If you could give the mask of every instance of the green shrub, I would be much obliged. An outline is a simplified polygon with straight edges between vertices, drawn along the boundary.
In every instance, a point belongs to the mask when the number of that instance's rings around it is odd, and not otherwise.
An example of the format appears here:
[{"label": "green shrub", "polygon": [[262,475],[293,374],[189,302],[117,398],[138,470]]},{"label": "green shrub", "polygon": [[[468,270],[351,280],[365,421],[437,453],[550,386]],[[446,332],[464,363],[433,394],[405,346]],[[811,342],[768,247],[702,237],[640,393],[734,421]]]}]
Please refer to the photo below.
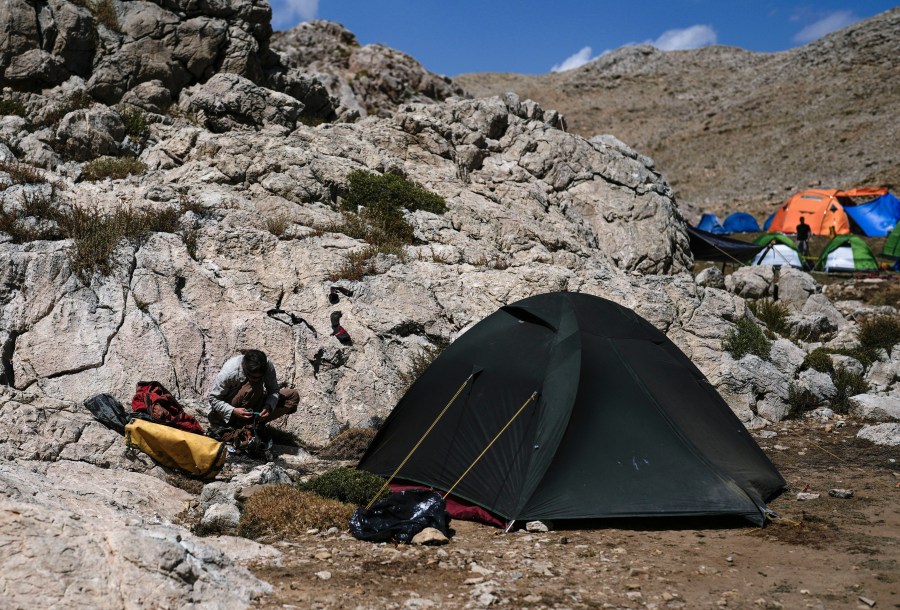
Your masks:
[{"label": "green shrub", "polygon": [[249,538],[274,537],[280,539],[302,535],[310,528],[326,529],[332,527],[346,528],[355,507],[288,485],[271,485],[255,493],[244,502],[238,527],[238,535]]},{"label": "green shrub", "polygon": [[832,379],[837,391],[831,402],[832,409],[838,413],[847,413],[850,405],[849,398],[856,395],[866,393],[869,389],[869,385],[863,376],[848,370],[842,367],[838,367],[834,372]]},{"label": "green shrub", "polygon": [[96,181],[108,178],[114,179],[123,179],[131,175],[138,175],[146,171],[147,167],[145,164],[132,157],[124,157],[120,158],[110,157],[101,157],[85,164],[82,170],[85,179],[91,181]]},{"label": "green shrub", "polygon": [[771,344],[762,331],[755,323],[746,319],[742,319],[737,322],[736,327],[729,330],[723,342],[723,349],[731,354],[733,358],[739,359],[748,354],[753,354],[763,359],[768,359],[771,348]]},{"label": "green shrub", "polygon": [[877,352],[882,349],[889,351],[900,342],[900,317],[887,315],[882,315],[864,319],[860,322],[858,337],[861,350]]},{"label": "green shrub", "polygon": [[790,417],[795,417],[801,414],[812,410],[819,406],[819,402],[811,391],[796,384],[790,383],[787,401],[790,408],[788,415]]},{"label": "green shrub", "polygon": [[788,325],[787,320],[789,313],[788,307],[781,302],[766,298],[749,302],[749,307],[752,312],[769,330],[778,335],[787,336],[788,332]]},{"label": "green shrub", "polygon": [[362,170],[354,170],[348,175],[349,187],[343,206],[350,211],[355,211],[358,207],[390,209],[405,209],[410,211],[423,210],[439,214],[446,212],[447,208],[444,198],[426,189],[419,184],[392,174],[376,174]]},{"label": "green shrub", "polygon": [[23,104],[16,100],[2,98],[0,101],[0,116],[14,115],[26,118],[26,110]]},{"label": "green shrub", "polygon": [[832,375],[834,371],[834,367],[829,350],[822,348],[816,348],[805,357],[801,365],[800,370],[812,369],[820,372],[824,372]]},{"label": "green shrub", "polygon": [[[377,495],[384,485],[385,480],[379,476],[363,471],[350,468],[337,468],[299,485],[300,490],[313,492],[323,497],[359,506],[365,506]],[[380,493],[379,498],[387,494],[387,488]]]},{"label": "green shrub", "polygon": [[126,134],[132,138],[138,140],[144,140],[149,134],[149,130],[145,114],[139,110],[133,109],[127,109],[121,114]]}]

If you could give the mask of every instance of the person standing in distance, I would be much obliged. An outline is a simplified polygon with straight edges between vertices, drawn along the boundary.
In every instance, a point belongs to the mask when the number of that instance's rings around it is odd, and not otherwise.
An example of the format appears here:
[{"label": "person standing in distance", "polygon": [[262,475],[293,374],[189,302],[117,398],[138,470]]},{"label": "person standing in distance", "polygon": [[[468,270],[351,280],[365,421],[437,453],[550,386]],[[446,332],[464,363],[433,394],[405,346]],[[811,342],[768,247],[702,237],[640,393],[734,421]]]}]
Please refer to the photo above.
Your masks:
[{"label": "person standing in distance", "polygon": [[805,219],[801,216],[799,220],[799,223],[796,228],[797,242],[799,253],[805,258],[809,256],[809,247],[808,242],[811,231],[810,226],[805,223]]}]

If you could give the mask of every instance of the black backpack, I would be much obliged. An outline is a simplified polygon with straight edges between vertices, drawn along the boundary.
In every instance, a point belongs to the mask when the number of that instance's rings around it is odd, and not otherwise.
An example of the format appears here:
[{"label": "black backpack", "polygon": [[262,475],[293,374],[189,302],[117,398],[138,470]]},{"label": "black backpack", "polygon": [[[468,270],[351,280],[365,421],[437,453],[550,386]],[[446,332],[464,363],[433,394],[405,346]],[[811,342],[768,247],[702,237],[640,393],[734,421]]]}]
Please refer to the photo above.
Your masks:
[{"label": "black backpack", "polygon": [[101,393],[89,399],[84,402],[85,407],[92,413],[95,418],[109,428],[123,435],[125,431],[124,429],[131,419],[126,412],[122,404],[109,394]]}]

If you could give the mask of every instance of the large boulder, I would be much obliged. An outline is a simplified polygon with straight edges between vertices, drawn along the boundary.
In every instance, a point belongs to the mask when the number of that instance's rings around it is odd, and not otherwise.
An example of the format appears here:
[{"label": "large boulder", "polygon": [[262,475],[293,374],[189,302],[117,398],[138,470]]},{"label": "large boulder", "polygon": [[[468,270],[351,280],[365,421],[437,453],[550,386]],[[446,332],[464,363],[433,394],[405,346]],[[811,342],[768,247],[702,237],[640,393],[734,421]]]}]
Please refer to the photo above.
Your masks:
[{"label": "large boulder", "polygon": [[247,79],[235,74],[219,73],[203,84],[197,85],[183,92],[179,104],[183,111],[197,115],[199,120],[213,132],[223,132],[243,127],[258,128],[275,125],[293,129],[302,108],[301,103],[290,96],[257,86]]}]

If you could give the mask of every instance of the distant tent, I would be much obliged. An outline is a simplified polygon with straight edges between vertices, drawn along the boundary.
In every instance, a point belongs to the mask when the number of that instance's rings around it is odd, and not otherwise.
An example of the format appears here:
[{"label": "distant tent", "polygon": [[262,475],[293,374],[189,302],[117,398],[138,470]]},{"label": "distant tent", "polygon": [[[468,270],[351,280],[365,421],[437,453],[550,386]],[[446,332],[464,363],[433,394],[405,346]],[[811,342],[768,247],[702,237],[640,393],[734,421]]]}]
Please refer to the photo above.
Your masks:
[{"label": "distant tent", "polygon": [[702,216],[697,226],[698,229],[717,235],[726,234],[727,232],[715,214],[709,213],[702,214]]},{"label": "distant tent", "polygon": [[858,226],[865,236],[887,236],[900,220],[900,201],[892,193],[886,193],[869,202],[857,205],[844,207],[845,212]]},{"label": "distant tent", "polygon": [[841,271],[845,272],[864,271],[877,271],[879,267],[877,260],[872,252],[866,244],[860,237],[853,235],[840,235],[831,240],[825,247],[816,264],[816,268],[825,271]]},{"label": "distant tent", "polygon": [[577,293],[540,294],[502,307],[475,325],[443,351],[401,398],[369,446],[357,468],[449,492],[508,521],[737,515],[762,526],[767,513],[766,502],[782,490],[786,483],[732,410],[685,354],[659,330],[631,310],[600,297]]},{"label": "distant tent", "polygon": [[751,265],[787,265],[800,269],[804,268],[803,261],[793,241],[788,237],[780,233],[770,233],[759,236],[754,243],[765,248],[754,257]]},{"label": "distant tent", "polygon": [[769,216],[764,223],[763,227],[763,231],[769,231],[772,222],[777,212],[777,209],[776,211],[769,215]]},{"label": "distant tent", "polygon": [[801,216],[810,227],[812,234],[819,235],[829,235],[832,228],[836,235],[851,234],[849,220],[838,198],[839,190],[833,189],[817,189],[803,191],[792,196],[777,210],[767,230],[769,232],[777,232],[791,234],[795,234]]},{"label": "distant tent", "polygon": [[695,260],[722,262],[744,262],[749,260],[761,250],[762,246],[757,245],[726,237],[715,235],[687,225],[690,247]]},{"label": "distant tent", "polygon": [[761,232],[760,226],[754,217],[748,213],[742,212],[735,212],[727,217],[722,225],[727,233],[754,232]]},{"label": "distant tent", "polygon": [[900,260],[900,223],[898,223],[891,232],[886,240],[883,248],[882,255],[889,258]]}]

